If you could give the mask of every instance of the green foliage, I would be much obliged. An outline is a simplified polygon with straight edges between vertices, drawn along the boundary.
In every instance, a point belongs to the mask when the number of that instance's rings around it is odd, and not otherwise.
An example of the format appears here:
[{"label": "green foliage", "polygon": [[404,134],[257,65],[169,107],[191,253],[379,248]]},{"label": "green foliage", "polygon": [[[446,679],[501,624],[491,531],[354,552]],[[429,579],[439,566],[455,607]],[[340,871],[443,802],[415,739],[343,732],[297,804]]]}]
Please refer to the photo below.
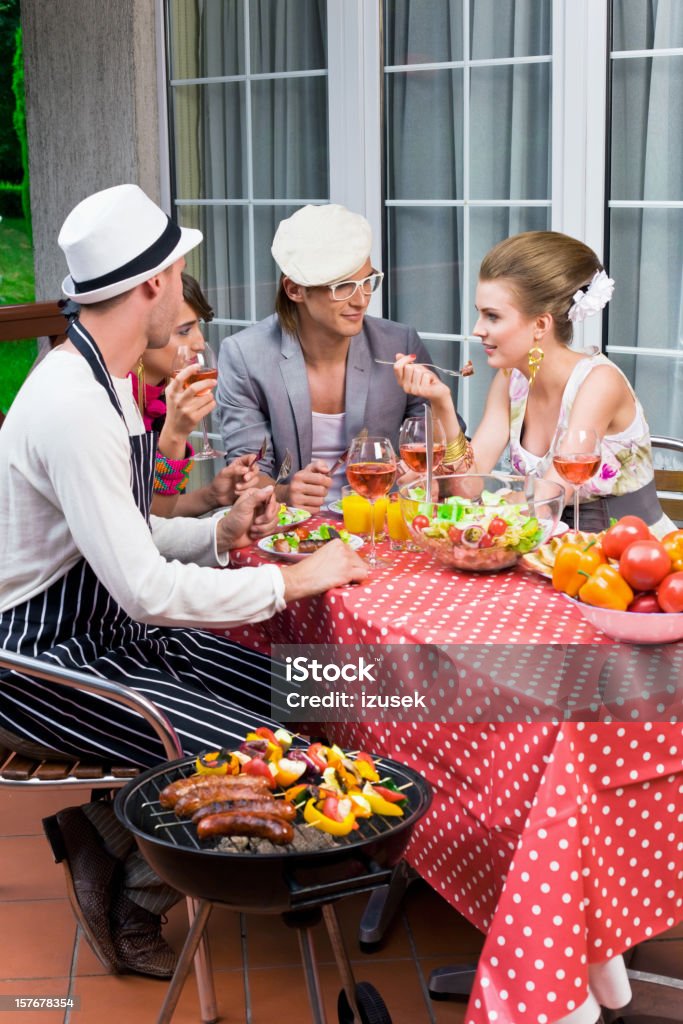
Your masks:
[{"label": "green foliage", "polygon": [[23,219],[22,198],[22,185],[8,182],[0,182],[0,217]]},{"label": "green foliage", "polygon": [[26,128],[25,106],[23,49],[21,27],[18,26],[15,35],[15,50],[13,62],[13,72],[12,87],[15,98],[15,108],[13,116],[13,124],[20,148],[22,171],[21,196],[23,216],[27,223],[31,223],[29,172],[28,144]]},{"label": "green foliage", "polygon": [[0,179],[18,183],[22,180],[22,169],[21,152],[13,122],[14,111],[16,102],[12,87],[13,75],[13,66],[16,49],[16,33],[20,23],[19,0],[0,0]]},{"label": "green foliage", "polygon": [[[15,304],[35,301],[32,243],[30,233],[24,220],[3,218],[0,222],[0,304]],[[17,391],[23,382],[37,354],[37,347],[34,339],[13,342],[0,342],[0,410],[6,412]]]}]

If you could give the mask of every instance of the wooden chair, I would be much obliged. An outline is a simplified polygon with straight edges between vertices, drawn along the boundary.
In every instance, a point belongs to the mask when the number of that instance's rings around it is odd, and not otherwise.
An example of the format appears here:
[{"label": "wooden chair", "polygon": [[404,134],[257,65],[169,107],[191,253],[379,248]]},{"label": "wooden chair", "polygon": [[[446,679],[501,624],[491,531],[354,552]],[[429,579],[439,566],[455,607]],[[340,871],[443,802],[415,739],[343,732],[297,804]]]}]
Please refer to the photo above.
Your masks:
[{"label": "wooden chair", "polygon": [[[96,763],[90,755],[81,759],[42,747],[0,728],[0,785],[22,787],[27,793],[43,787],[66,788],[75,786],[114,790],[139,773],[139,768],[123,765]],[[168,759],[172,760],[184,754],[175,730],[163,712],[144,695],[127,686],[61,667],[11,652],[0,650],[0,669],[13,669],[32,678],[43,679],[67,689],[93,694],[129,708],[141,715],[160,739]],[[202,942],[195,956],[195,968],[202,1022],[217,1021],[218,1014],[208,944]],[[188,914],[191,925],[196,912],[195,902],[188,898]]]},{"label": "wooden chair", "polygon": [[[655,469],[655,482],[663,510],[669,517],[680,525],[683,524],[683,458],[680,469]],[[654,435],[651,439],[652,447],[683,454],[683,441],[678,439]]]}]

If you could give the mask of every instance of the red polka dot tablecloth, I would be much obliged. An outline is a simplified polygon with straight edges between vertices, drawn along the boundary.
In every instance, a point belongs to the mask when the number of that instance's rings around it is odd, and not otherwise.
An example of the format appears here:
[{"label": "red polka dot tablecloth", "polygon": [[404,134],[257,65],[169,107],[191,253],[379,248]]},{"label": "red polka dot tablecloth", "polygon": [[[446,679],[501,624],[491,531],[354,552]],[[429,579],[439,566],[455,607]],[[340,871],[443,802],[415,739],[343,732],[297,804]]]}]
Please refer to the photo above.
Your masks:
[{"label": "red polka dot tablecloth", "polygon": [[[439,569],[424,554],[400,553],[388,568],[374,572],[365,585],[343,588],[292,605],[266,623],[231,630],[231,638],[268,653],[272,644],[455,644],[591,645],[601,673],[610,658],[607,685],[617,692],[617,716],[600,714],[604,721],[512,722],[329,723],[326,732],[347,749],[374,750],[415,767],[434,787],[434,803],[413,834],[406,858],[440,894],[487,935],[466,1017],[468,1024],[550,1024],[587,1006],[592,968],[683,920],[683,723],[642,721],[648,709],[661,717],[678,698],[681,644],[657,649],[634,649],[646,666],[662,660],[674,682],[669,695],[638,693],[630,701],[620,698],[620,647],[592,627],[541,578],[518,569],[494,575],[467,575]],[[260,552],[245,548],[232,564],[258,564]]]}]

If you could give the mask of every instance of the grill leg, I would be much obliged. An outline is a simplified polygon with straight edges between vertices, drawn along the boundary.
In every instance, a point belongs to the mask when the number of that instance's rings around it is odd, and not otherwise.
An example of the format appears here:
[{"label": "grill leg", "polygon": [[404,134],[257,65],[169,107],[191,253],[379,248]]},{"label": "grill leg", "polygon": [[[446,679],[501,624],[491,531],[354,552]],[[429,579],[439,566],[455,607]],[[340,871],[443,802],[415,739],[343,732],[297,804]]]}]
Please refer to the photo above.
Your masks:
[{"label": "grill leg", "polygon": [[323,916],[339,973],[342,981],[343,988],[350,1006],[353,1012],[356,1024],[360,1024],[361,1020],[355,996],[356,984],[352,968],[343,939],[333,903],[329,902],[323,905],[322,910]]},{"label": "grill leg", "polygon": [[[174,1013],[194,957],[202,940],[213,906],[210,901],[200,900],[197,905],[193,900],[188,899],[188,911],[192,907],[191,926],[157,1020],[157,1024],[169,1024]],[[208,953],[208,945],[203,942],[203,948],[198,954],[196,965],[197,969],[197,981],[200,999],[200,1010],[204,1024],[214,1024],[218,1017],[210,961],[204,954]]]},{"label": "grill leg", "polygon": [[317,963],[313,941],[312,930],[310,926],[297,927],[297,932],[312,1016],[312,1024],[326,1024],[326,1018],[317,967]]}]

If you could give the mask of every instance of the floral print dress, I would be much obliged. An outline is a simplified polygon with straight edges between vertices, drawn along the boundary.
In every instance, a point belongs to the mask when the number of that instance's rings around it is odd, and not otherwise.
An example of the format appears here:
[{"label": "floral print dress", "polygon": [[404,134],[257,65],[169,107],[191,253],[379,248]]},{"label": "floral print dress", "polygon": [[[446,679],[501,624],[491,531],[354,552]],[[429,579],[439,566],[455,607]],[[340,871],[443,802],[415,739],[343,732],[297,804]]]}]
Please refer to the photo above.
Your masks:
[{"label": "floral print dress", "polygon": [[[635,492],[654,479],[649,429],[641,406],[623,372],[604,355],[597,352],[577,362],[566,385],[562,399],[557,429],[567,426],[576,395],[588,375],[595,367],[607,365],[621,372],[635,401],[636,409],[634,419],[626,430],[603,438],[601,448],[601,463],[597,474],[579,489],[580,501],[589,501],[608,496],[619,496]],[[529,390],[529,381],[520,371],[513,369],[509,383],[510,411],[510,459],[514,471],[521,473],[533,472],[537,475],[544,476],[551,464],[551,452],[541,457],[529,453],[522,446],[520,439]]]}]

